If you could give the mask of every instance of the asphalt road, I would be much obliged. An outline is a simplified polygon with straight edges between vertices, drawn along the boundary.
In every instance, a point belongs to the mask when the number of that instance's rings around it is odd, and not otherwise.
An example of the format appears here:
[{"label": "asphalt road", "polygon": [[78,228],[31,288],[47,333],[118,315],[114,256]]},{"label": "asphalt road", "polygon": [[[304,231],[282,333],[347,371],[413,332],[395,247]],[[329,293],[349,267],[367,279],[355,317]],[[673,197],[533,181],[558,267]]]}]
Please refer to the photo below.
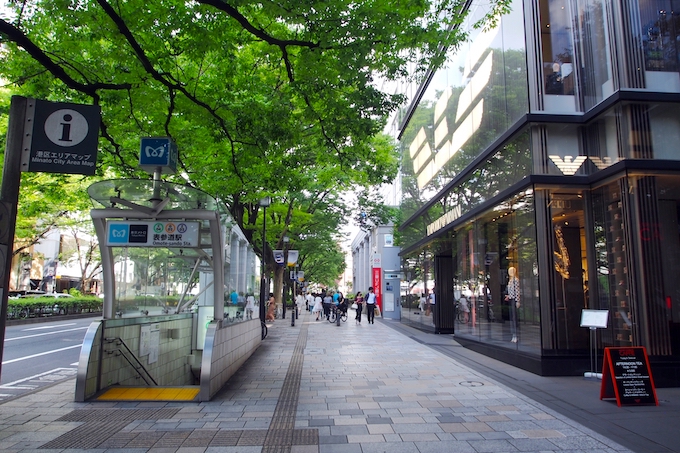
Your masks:
[{"label": "asphalt road", "polygon": [[2,365],[0,372],[0,401],[7,400],[34,390],[41,387],[75,376],[82,342],[87,329],[94,318],[82,318],[84,319],[58,320],[42,323],[11,326],[6,327]]}]

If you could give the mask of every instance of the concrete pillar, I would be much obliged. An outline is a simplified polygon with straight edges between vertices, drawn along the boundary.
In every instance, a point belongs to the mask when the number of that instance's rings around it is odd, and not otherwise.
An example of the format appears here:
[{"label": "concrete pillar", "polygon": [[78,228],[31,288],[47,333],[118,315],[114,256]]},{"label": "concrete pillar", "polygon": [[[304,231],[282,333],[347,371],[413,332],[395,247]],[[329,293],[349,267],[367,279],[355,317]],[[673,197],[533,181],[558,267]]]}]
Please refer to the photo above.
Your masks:
[{"label": "concrete pillar", "polygon": [[237,291],[245,295],[247,288],[247,276],[248,254],[248,245],[247,241],[240,241],[239,253],[238,274],[238,280]]},{"label": "concrete pillar", "polygon": [[239,257],[240,247],[240,239],[238,235],[233,232],[230,236],[230,258],[229,275],[228,280],[226,283],[230,294],[232,290],[238,290],[238,276],[240,256]]}]

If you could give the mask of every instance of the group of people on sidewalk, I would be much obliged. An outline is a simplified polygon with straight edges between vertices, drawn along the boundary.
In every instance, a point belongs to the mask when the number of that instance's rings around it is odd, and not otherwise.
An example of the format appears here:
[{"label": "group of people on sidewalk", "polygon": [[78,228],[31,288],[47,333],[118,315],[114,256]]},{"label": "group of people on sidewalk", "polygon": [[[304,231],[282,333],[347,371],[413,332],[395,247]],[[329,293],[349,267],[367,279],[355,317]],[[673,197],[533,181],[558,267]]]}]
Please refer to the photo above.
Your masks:
[{"label": "group of people on sidewalk", "polygon": [[[266,321],[274,321],[280,314],[281,304],[277,304],[273,293],[270,293],[267,303]],[[291,308],[292,312],[291,316],[299,315],[302,310],[304,310],[308,302],[304,295],[299,292],[295,298],[295,305]]]},{"label": "group of people on sidewalk", "polygon": [[310,305],[312,313],[316,315],[316,321],[320,320],[322,315],[328,320],[331,313],[332,306],[335,306],[337,310],[346,311],[347,309],[347,301],[341,291],[324,290],[320,293],[314,293],[308,296],[308,303],[311,301]]},{"label": "group of people on sidewalk", "polygon": [[[312,313],[316,315],[316,321],[320,320],[322,316],[328,319],[330,315],[331,307],[334,305],[343,311],[347,310],[349,302],[340,291],[323,291],[320,293],[308,294],[306,297],[307,306],[311,308]],[[362,314],[365,304],[366,308],[366,313],[369,324],[374,324],[375,311],[377,299],[373,287],[370,287],[365,297],[362,292],[358,292],[352,302],[352,308],[356,310],[356,315],[355,319],[357,324],[361,323]]]}]

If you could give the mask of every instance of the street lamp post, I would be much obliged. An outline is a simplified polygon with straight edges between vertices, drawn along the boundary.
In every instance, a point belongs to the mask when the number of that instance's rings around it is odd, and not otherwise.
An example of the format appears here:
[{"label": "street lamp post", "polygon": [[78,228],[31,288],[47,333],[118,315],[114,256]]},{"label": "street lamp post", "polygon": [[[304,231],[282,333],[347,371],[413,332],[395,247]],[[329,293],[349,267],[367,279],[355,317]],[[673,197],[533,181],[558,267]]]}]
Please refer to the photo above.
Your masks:
[{"label": "street lamp post", "polygon": [[282,238],[284,245],[284,267],[283,290],[282,305],[283,303],[282,319],[285,319],[286,315],[286,307],[288,295],[288,286],[286,276],[285,274],[287,269],[287,261],[288,259],[287,252],[290,239],[286,234]]},{"label": "street lamp post", "polygon": [[265,307],[267,283],[266,274],[266,209],[271,203],[271,197],[265,197],[260,200],[259,204],[263,209],[263,220],[262,243],[261,276],[260,297],[260,302],[259,313],[261,322],[264,322],[266,317],[266,307]]},{"label": "street lamp post", "polygon": [[[291,269],[296,268],[298,258],[299,250],[288,250],[288,256],[286,264],[286,279],[289,278],[292,272]],[[295,319],[297,315],[297,305],[296,301],[297,293],[295,285],[295,280],[293,280],[293,292],[292,296],[293,300],[293,311],[291,314],[291,326],[295,326]]]},{"label": "street lamp post", "polygon": [[296,283],[297,279],[297,264],[295,264],[294,270],[293,289],[293,296],[294,312],[291,316],[291,326],[295,327],[295,320],[298,316],[297,298],[298,296],[297,291],[297,287]]}]

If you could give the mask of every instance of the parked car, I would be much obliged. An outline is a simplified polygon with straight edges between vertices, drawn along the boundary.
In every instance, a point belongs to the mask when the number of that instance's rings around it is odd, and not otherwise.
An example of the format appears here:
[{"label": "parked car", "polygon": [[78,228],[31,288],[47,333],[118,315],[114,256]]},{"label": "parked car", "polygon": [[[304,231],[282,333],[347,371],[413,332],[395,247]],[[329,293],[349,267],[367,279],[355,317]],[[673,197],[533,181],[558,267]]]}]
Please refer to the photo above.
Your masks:
[{"label": "parked car", "polygon": [[74,297],[70,294],[64,293],[47,293],[42,296],[45,297],[64,298],[72,298]]},{"label": "parked car", "polygon": [[13,298],[28,297],[34,297],[44,295],[45,293],[44,291],[36,290],[11,290],[9,293],[9,297]]},{"label": "parked car", "polygon": [[21,297],[42,297],[63,298],[72,298],[73,296],[69,294],[65,293],[53,293],[55,292],[50,293],[31,291],[32,292],[28,292],[24,295]]}]

